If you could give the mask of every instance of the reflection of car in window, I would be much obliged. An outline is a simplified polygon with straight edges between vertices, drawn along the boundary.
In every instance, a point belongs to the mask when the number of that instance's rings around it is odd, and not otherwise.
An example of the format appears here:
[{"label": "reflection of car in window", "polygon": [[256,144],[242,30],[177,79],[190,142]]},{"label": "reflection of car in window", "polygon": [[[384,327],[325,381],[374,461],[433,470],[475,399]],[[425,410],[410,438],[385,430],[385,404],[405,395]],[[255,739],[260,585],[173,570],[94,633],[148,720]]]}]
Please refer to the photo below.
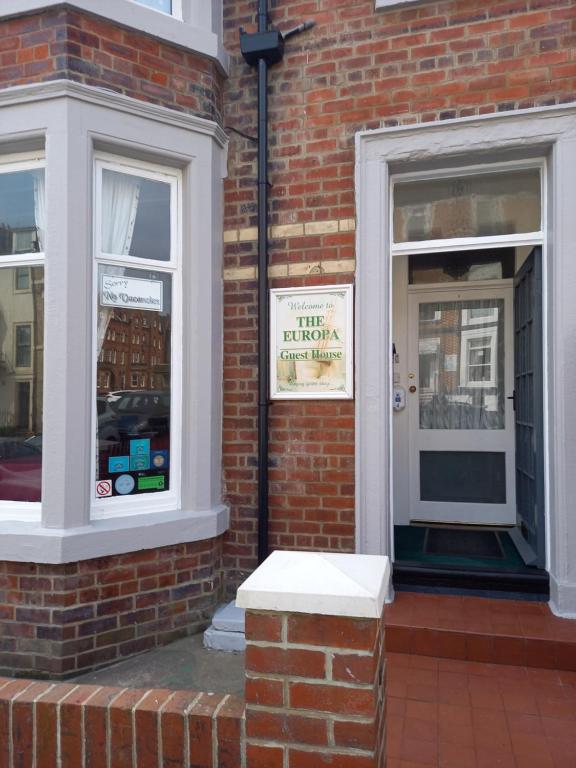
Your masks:
[{"label": "reflection of car in window", "polygon": [[170,407],[170,393],[166,391],[140,390],[122,394],[115,400],[108,404],[112,413],[114,414],[116,426],[121,437],[138,435],[155,436],[160,436],[169,432]]},{"label": "reflection of car in window", "polygon": [[41,447],[32,444],[28,441],[24,441],[11,438],[0,438],[0,498],[16,501],[39,502],[41,497],[41,479],[42,457]]}]

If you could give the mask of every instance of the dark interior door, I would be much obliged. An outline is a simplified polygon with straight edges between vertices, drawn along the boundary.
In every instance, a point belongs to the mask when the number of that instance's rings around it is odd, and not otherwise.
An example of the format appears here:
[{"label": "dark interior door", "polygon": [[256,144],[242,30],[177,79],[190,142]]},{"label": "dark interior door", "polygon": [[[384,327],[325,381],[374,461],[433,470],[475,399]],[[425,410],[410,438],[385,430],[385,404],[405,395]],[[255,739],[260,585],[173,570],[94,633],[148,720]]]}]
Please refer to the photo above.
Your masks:
[{"label": "dark interior door", "polygon": [[520,553],[528,564],[544,568],[545,560],[544,475],[543,452],[543,371],[542,348],[542,268],[541,247],[535,247],[516,275],[514,283],[515,398],[516,477],[518,528],[515,536]]}]

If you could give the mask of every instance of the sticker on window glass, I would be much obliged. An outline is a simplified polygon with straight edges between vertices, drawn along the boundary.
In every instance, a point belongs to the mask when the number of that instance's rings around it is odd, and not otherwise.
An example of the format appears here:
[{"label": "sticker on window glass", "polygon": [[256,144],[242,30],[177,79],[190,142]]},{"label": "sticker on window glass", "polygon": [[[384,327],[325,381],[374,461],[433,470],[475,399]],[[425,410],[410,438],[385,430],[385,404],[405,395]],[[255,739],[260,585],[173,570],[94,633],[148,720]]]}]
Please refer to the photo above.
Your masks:
[{"label": "sticker on window glass", "polygon": [[130,460],[129,456],[114,456],[108,458],[108,471],[110,474],[124,472],[128,472],[130,468]]},{"label": "sticker on window glass", "polygon": [[162,474],[161,476],[156,476],[142,477],[138,478],[138,490],[164,490],[165,484],[165,478]]},{"label": "sticker on window glass", "polygon": [[130,440],[130,457],[139,456],[144,456],[149,457],[150,451],[150,438],[144,439],[136,439]]},{"label": "sticker on window glass", "polygon": [[96,494],[98,498],[108,497],[112,495],[112,480],[101,480],[96,483]]},{"label": "sticker on window glass", "polygon": [[168,466],[168,450],[160,450],[156,451],[151,451],[151,465],[153,469],[166,469]]},{"label": "sticker on window glass", "polygon": [[150,459],[149,455],[143,456],[138,456],[132,455],[130,458],[130,471],[142,471],[150,469]]},{"label": "sticker on window glass", "polygon": [[135,481],[132,476],[127,474],[123,474],[118,477],[115,482],[115,489],[117,493],[121,495],[125,495],[129,494],[134,490],[135,486]]},{"label": "sticker on window glass", "polygon": [[140,309],[159,312],[163,312],[163,282],[159,280],[153,280],[138,278],[126,277],[118,275],[101,274],[101,305],[106,306]]}]

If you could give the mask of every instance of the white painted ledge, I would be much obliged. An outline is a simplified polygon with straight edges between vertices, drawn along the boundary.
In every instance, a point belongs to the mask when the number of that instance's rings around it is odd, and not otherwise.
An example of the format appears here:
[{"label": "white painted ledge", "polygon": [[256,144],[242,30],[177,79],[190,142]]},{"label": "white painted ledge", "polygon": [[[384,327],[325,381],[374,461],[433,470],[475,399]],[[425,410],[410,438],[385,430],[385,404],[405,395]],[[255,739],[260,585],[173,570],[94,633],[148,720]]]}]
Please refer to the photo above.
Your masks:
[{"label": "white painted ledge", "polygon": [[213,509],[199,512],[181,510],[96,520],[87,526],[69,529],[58,529],[42,527],[39,523],[13,521],[0,523],[0,560],[54,564],[59,564],[135,551],[204,540],[214,538],[224,533],[229,527],[229,509],[222,505]]},{"label": "white painted ledge", "polygon": [[423,3],[423,0],[376,0],[375,5],[375,9],[388,8],[395,8],[407,5],[412,5],[417,2]]},{"label": "white painted ledge", "polygon": [[265,561],[237,590],[236,606],[247,609],[367,618],[377,618],[381,616],[390,580],[390,568],[389,559],[383,556],[289,551],[275,551]]}]

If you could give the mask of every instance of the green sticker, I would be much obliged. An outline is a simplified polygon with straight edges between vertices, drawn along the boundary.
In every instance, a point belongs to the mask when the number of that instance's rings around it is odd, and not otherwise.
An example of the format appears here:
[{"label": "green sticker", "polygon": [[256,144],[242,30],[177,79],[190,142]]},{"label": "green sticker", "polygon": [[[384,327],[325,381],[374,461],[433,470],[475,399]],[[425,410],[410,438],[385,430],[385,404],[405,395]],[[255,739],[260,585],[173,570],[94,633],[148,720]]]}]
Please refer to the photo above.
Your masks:
[{"label": "green sticker", "polygon": [[150,477],[144,477],[138,478],[138,490],[163,490],[165,486],[165,476],[152,476]]}]

